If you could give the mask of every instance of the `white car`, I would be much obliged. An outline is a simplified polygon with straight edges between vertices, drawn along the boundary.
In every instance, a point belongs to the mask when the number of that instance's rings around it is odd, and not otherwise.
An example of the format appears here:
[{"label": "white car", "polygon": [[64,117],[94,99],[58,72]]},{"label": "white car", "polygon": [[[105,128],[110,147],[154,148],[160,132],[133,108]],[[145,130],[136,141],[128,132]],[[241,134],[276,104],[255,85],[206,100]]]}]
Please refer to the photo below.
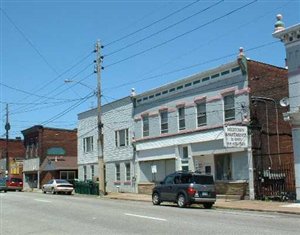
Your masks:
[{"label": "white car", "polygon": [[73,185],[66,180],[62,179],[52,179],[47,183],[42,186],[42,189],[43,193],[52,192],[50,193],[55,194],[61,192],[71,195],[74,189]]}]

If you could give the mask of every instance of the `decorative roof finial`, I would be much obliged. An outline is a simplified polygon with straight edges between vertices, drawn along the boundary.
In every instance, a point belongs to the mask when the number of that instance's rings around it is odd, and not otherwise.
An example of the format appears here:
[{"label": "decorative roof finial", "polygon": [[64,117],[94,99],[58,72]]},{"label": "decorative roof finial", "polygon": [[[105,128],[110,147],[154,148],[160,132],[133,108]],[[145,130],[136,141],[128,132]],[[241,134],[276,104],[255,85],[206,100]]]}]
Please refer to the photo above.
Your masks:
[{"label": "decorative roof finial", "polygon": [[276,19],[277,17],[277,21],[274,26],[275,26],[275,28],[274,32],[278,32],[283,30],[285,29],[285,25],[283,21],[282,22],[282,18],[283,18],[281,14],[277,14]]},{"label": "decorative roof finial", "polygon": [[129,96],[134,97],[136,96],[136,93],[135,88],[131,88],[131,95]]},{"label": "decorative roof finial", "polygon": [[244,52],[244,48],[242,47],[239,48],[239,53],[238,57],[241,58],[243,56],[245,56]]}]

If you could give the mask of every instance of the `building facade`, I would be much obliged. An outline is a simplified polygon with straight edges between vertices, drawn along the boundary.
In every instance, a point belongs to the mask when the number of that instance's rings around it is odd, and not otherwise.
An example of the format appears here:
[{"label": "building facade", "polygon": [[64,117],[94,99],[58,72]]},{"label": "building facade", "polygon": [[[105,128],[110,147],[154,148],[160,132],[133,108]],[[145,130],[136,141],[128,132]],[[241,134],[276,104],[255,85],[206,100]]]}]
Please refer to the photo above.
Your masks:
[{"label": "building facade", "polygon": [[285,114],[285,119],[291,124],[292,128],[293,141],[294,155],[295,156],[294,163],[295,174],[296,188],[296,200],[300,202],[300,144],[300,98],[299,94],[300,86],[300,25],[299,23],[293,26],[289,27],[285,29],[282,20],[282,16],[277,14],[277,21],[275,25],[275,31],[273,34],[273,36],[280,39],[284,43],[286,51],[286,56],[288,68],[288,75],[289,97],[288,95],[289,102],[284,104],[288,106],[289,108]]},{"label": "building facade", "polygon": [[[293,161],[291,129],[283,120],[282,114],[286,109],[278,107],[280,99],[288,95],[287,73],[286,69],[246,59],[241,49],[238,60],[216,68],[143,93],[135,97],[134,121],[137,170],[139,192],[149,193],[154,184],[162,180],[168,174],[176,170],[190,170],[213,175],[216,181],[218,194],[239,194],[242,198],[247,194],[252,199],[263,193],[258,189],[267,185],[260,182],[266,180],[273,181],[263,174],[267,171],[271,172],[284,164],[288,164]],[[232,145],[228,140],[230,126],[245,134],[244,141],[240,146]],[[293,179],[293,170],[288,173]],[[286,190],[294,191],[292,185],[288,190],[285,186]],[[279,183],[276,181],[271,187]],[[236,131],[233,135],[239,135]]]},{"label": "building facade", "polygon": [[24,189],[39,188],[51,179],[56,178],[66,179],[71,181],[77,178],[77,130],[72,130],[44,127],[40,125],[37,125],[22,131],[24,137],[25,155],[25,159],[23,165],[23,175]]},{"label": "building facade", "polygon": [[[272,195],[268,194],[272,188],[274,194],[284,191],[294,192],[293,183],[288,184],[287,178],[292,183],[294,178],[294,172],[292,168],[282,173],[282,168],[290,168],[290,164],[293,160],[291,128],[283,119],[282,113],[287,111],[287,107],[279,107],[279,101],[288,94],[287,69],[247,59],[241,49],[237,60],[210,70],[188,77],[146,92],[109,103],[102,107],[102,117],[104,140],[103,148],[105,167],[106,187],[107,191],[150,193],[154,184],[163,180],[166,175],[175,171],[197,171],[214,176],[219,194],[238,194],[241,198],[247,195],[252,199]],[[78,131],[78,167],[80,180],[96,180],[99,174],[97,140],[98,136],[97,121],[97,109],[93,109],[78,115],[79,122]]]},{"label": "building facade", "polygon": [[[132,144],[133,132],[133,118],[132,120],[133,105],[131,97],[127,97],[107,104],[102,107],[102,118],[104,138],[103,143],[103,150],[105,166],[105,171],[106,191],[111,192],[135,192],[136,187],[135,182],[134,153]],[[97,123],[97,109],[93,109],[86,112],[81,113],[77,116],[79,121],[78,128],[78,160],[79,180],[85,181],[88,180],[98,181],[99,171],[98,161],[99,153],[97,145],[98,134]]]},{"label": "building facade", "polygon": [[6,140],[1,138],[0,141],[0,177],[2,177],[6,175],[6,151],[8,151],[8,157],[9,161],[8,168],[8,175],[13,177],[22,178],[23,164],[23,160],[25,157],[25,150],[23,142],[21,139],[10,139]]}]

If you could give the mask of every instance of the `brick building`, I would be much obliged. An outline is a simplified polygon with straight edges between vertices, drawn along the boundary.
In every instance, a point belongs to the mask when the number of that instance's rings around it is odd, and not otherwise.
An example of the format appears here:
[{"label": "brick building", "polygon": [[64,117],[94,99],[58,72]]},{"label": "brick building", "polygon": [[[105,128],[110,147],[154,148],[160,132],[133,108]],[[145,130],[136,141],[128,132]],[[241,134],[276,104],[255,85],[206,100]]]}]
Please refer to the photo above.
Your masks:
[{"label": "brick building", "polygon": [[25,154],[25,158],[23,166],[24,189],[29,188],[38,188],[52,178],[60,178],[70,180],[77,178],[77,130],[72,130],[44,127],[40,125],[37,125],[22,131],[24,138]]},{"label": "brick building", "polygon": [[0,141],[0,177],[5,175],[6,167],[6,150],[8,150],[9,162],[9,166],[8,164],[9,169],[8,174],[15,177],[22,178],[23,164],[23,160],[25,157],[25,150],[22,139],[8,139],[8,142],[6,142],[6,139],[1,138]]}]

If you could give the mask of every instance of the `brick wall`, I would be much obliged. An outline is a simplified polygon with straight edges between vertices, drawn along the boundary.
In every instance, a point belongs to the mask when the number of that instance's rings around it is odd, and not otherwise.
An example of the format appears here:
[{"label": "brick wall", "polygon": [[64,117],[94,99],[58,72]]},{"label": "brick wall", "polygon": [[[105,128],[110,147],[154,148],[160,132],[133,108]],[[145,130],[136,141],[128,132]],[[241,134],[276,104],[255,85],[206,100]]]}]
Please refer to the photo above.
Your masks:
[{"label": "brick wall", "polygon": [[[273,167],[277,166],[281,163],[289,163],[293,162],[293,152],[291,130],[289,123],[283,120],[283,113],[287,112],[288,108],[280,106],[279,101],[284,97],[288,97],[288,82],[287,71],[286,69],[254,61],[248,61],[248,72],[249,86],[251,90],[250,96],[262,97],[274,99],[275,103],[266,99],[260,99],[255,102],[254,101],[250,102],[251,117],[253,129],[252,131],[253,135],[252,142],[254,151],[253,154],[257,164],[263,164],[264,167]],[[276,107],[277,105],[278,119],[277,121]],[[278,137],[279,139],[279,148],[278,145]]]}]

